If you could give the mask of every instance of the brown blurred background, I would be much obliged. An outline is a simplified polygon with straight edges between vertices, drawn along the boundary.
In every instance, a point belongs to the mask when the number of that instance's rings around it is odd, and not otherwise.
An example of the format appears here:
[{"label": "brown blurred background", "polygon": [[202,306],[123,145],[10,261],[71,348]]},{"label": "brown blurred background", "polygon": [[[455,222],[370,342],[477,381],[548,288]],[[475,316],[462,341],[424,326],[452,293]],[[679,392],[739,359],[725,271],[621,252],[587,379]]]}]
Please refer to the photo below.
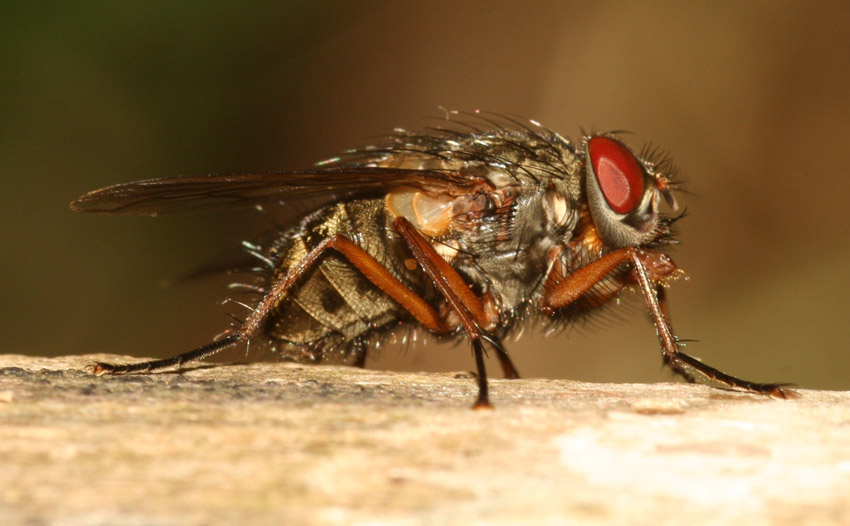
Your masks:
[{"label": "brown blurred background", "polygon": [[[173,3],[6,2],[0,15],[0,144],[1,204],[0,352],[51,355],[109,352],[164,357],[205,343],[230,322],[216,303],[225,293],[220,282],[160,288],[161,279],[180,276],[263,228],[264,220],[247,211],[147,218],[74,215],[67,203],[82,192],[117,182],[194,173],[303,168],[344,148],[359,145],[395,126],[416,127],[431,124],[439,106],[467,110],[479,108],[530,116],[567,136],[578,137],[580,128],[633,130],[635,145],[652,140],[673,154],[693,195],[682,196],[690,215],[680,223],[682,243],[673,256],[691,279],[676,283],[670,294],[674,326],[681,337],[699,339],[688,348],[709,363],[749,379],[791,381],[808,388],[850,389],[848,266],[850,262],[850,8],[846,3],[520,2],[301,2],[262,6],[239,2]],[[545,340],[534,334],[508,346],[524,376],[609,381],[663,381],[670,377],[660,366],[657,338],[641,309],[631,309],[623,322],[610,321]],[[413,370],[473,369],[467,347],[419,345],[405,352],[385,351],[371,366]]]}]

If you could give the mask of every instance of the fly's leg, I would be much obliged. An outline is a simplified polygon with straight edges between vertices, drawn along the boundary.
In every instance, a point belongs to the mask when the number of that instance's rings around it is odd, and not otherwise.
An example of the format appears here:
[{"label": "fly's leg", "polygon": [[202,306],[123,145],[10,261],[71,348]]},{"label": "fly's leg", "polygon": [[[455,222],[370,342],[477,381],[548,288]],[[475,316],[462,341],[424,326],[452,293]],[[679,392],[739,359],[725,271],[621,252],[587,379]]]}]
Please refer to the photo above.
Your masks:
[{"label": "fly's leg", "polygon": [[149,361],[133,364],[113,364],[101,362],[96,362],[92,367],[93,374],[98,375],[111,374],[116,375],[139,372],[149,372],[174,366],[181,367],[184,363],[203,359],[240,342],[240,337],[236,334],[229,335],[196,349],[170,358]]},{"label": "fly's leg", "polygon": [[488,386],[484,358],[483,340],[490,342],[494,347],[507,377],[518,376],[516,369],[499,343],[484,333],[481,327],[489,324],[482,302],[471,290],[464,280],[434,249],[430,243],[404,217],[397,217],[392,224],[407,243],[414,257],[459,318],[464,331],[470,339],[476,363],[478,376],[478,396],[473,409],[492,408],[488,395]]},{"label": "fly's leg", "polygon": [[[666,289],[659,284],[655,286],[655,294],[664,320],[670,325],[670,317],[668,307]],[[681,377],[689,383],[696,383],[696,378],[687,370],[667,360],[665,353],[664,356],[664,363],[670,367],[673,372]],[[678,344],[679,339],[674,337]],[[636,282],[637,282],[636,276],[633,276]],[[680,350],[679,355],[683,354]]]},{"label": "fly's leg", "polygon": [[494,338],[490,338],[489,341],[491,345],[496,351],[496,356],[502,369],[503,373],[505,379],[519,379],[520,377],[518,371],[509,356],[506,350],[504,349],[500,340]]},{"label": "fly's leg", "polygon": [[696,372],[707,378],[734,388],[782,399],[795,398],[799,396],[796,392],[788,388],[786,384],[767,384],[748,381],[729,375],[703,363],[695,358],[680,351],[678,341],[672,333],[672,329],[665,315],[666,306],[659,302],[656,289],[652,285],[647,270],[648,252],[635,249],[631,249],[629,256],[633,266],[633,270],[638,282],[662,343],[662,352],[665,363],[675,372],[689,381],[695,381],[690,371]]},{"label": "fly's leg", "polygon": [[353,343],[351,350],[353,358],[350,362],[350,365],[360,368],[365,368],[366,361],[367,357],[368,349],[365,343],[362,340],[358,340]]},{"label": "fly's leg", "polygon": [[280,303],[303,275],[317,264],[325,251],[332,249],[341,254],[357,268],[366,278],[396,301],[427,329],[435,333],[446,332],[450,329],[435,310],[423,299],[393,276],[385,267],[360,247],[343,236],[335,235],[323,240],[296,264],[292,267],[284,278],[276,283],[243,323],[224,338],[183,354],[170,358],[133,364],[94,363],[93,370],[95,375],[147,372],[173,366],[181,366],[186,362],[203,359],[231,346],[247,341],[261,328],[263,323],[276,306]]},{"label": "fly's leg", "polygon": [[544,312],[551,313],[575,301],[621,265],[628,264],[632,267],[631,276],[637,283],[641,291],[660,340],[663,360],[673,371],[690,382],[696,381],[692,372],[730,387],[778,398],[792,398],[799,395],[784,384],[764,384],[747,381],[721,372],[682,352],[677,339],[673,334],[666,311],[665,294],[659,295],[659,287],[653,283],[672,274],[677,268],[666,255],[631,247],[616,250],[589,264],[576,270],[561,281],[550,285],[540,307]]},{"label": "fly's leg", "polygon": [[480,337],[471,339],[474,357],[476,363],[477,371],[478,395],[476,401],[471,408],[475,409],[492,409],[492,405],[489,400],[489,391],[484,358],[484,351],[483,344]]}]

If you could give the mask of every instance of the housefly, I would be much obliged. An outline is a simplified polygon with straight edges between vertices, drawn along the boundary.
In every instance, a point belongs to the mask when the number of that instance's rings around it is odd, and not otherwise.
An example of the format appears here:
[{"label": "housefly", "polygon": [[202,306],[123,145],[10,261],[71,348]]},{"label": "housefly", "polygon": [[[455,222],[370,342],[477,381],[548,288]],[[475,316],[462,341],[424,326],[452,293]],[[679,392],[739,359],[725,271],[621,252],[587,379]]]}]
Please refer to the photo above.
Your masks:
[{"label": "housefly", "polygon": [[665,288],[679,270],[665,251],[675,242],[672,225],[677,218],[661,209],[675,210],[676,175],[672,163],[655,149],[633,150],[615,133],[590,133],[575,143],[534,122],[476,112],[463,120],[418,132],[399,129],[374,146],[351,150],[305,171],[189,176],[122,183],[88,193],[71,202],[72,211],[146,215],[275,203],[285,206],[314,197],[326,203],[257,243],[243,244],[256,262],[252,282],[233,284],[252,294],[248,314],[212,343],[171,358],[128,364],[95,363],[94,373],[115,375],[151,371],[202,359],[237,344],[263,345],[287,359],[311,364],[334,359],[363,367],[369,346],[396,331],[420,327],[443,339],[469,340],[477,368],[478,393],[474,408],[490,407],[484,357],[486,347],[493,350],[507,379],[520,377],[501,341],[530,319],[562,325],[599,309],[629,288],[640,291],[659,338],[664,363],[690,383],[699,379],[781,399],[795,395],[783,385],[754,383],[728,375],[682,352],[667,315]]}]

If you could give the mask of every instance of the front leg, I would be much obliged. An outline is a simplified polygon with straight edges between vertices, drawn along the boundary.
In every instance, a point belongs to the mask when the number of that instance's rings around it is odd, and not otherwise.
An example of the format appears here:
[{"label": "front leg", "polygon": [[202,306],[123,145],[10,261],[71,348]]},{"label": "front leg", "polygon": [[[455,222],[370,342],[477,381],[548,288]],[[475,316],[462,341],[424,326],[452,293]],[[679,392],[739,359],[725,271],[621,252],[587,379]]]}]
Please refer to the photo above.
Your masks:
[{"label": "front leg", "polygon": [[616,250],[583,267],[577,269],[559,281],[547,284],[547,291],[540,305],[542,311],[551,315],[561,308],[567,306],[588,292],[597,284],[623,264],[629,264],[632,269],[631,276],[641,291],[660,340],[663,360],[674,372],[691,382],[695,381],[692,371],[705,379],[712,380],[734,388],[778,398],[793,398],[799,395],[782,384],[764,384],[746,381],[724,373],[682,352],[668,319],[663,293],[660,299],[658,282],[672,275],[676,271],[676,267],[667,255],[631,247]]}]

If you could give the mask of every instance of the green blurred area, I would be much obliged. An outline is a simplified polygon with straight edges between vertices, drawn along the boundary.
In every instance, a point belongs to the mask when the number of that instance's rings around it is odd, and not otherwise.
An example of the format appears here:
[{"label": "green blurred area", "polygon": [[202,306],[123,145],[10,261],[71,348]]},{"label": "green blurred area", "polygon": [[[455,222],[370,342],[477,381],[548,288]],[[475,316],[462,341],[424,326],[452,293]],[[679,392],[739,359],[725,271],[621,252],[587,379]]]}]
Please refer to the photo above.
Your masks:
[{"label": "green blurred area", "polygon": [[[204,343],[230,323],[216,302],[227,295],[223,282],[198,282],[162,289],[161,280],[178,278],[268,226],[268,220],[248,211],[149,218],[115,218],[72,214],[67,202],[85,191],[117,182],[194,173],[303,168],[342,149],[360,145],[394,127],[431,126],[443,107],[466,110],[478,108],[529,116],[573,138],[584,128],[632,130],[636,146],[651,140],[672,154],[686,179],[688,216],[680,224],[682,244],[673,255],[690,276],[669,291],[674,324],[681,337],[701,340],[688,348],[709,363],[749,379],[791,381],[810,388],[850,388],[848,306],[850,163],[850,8],[840,3],[751,3],[746,5],[661,2],[626,3],[400,2],[304,2],[268,3],[6,2],[0,11],[0,177],[0,236],[1,352],[46,355],[110,352],[147,356],[169,356]],[[606,381],[657,381],[669,378],[660,368],[655,333],[638,307],[591,329],[543,339],[532,329],[510,348],[523,375]],[[407,351],[383,351],[374,367],[406,369],[472,369],[467,348],[417,344]]]}]

